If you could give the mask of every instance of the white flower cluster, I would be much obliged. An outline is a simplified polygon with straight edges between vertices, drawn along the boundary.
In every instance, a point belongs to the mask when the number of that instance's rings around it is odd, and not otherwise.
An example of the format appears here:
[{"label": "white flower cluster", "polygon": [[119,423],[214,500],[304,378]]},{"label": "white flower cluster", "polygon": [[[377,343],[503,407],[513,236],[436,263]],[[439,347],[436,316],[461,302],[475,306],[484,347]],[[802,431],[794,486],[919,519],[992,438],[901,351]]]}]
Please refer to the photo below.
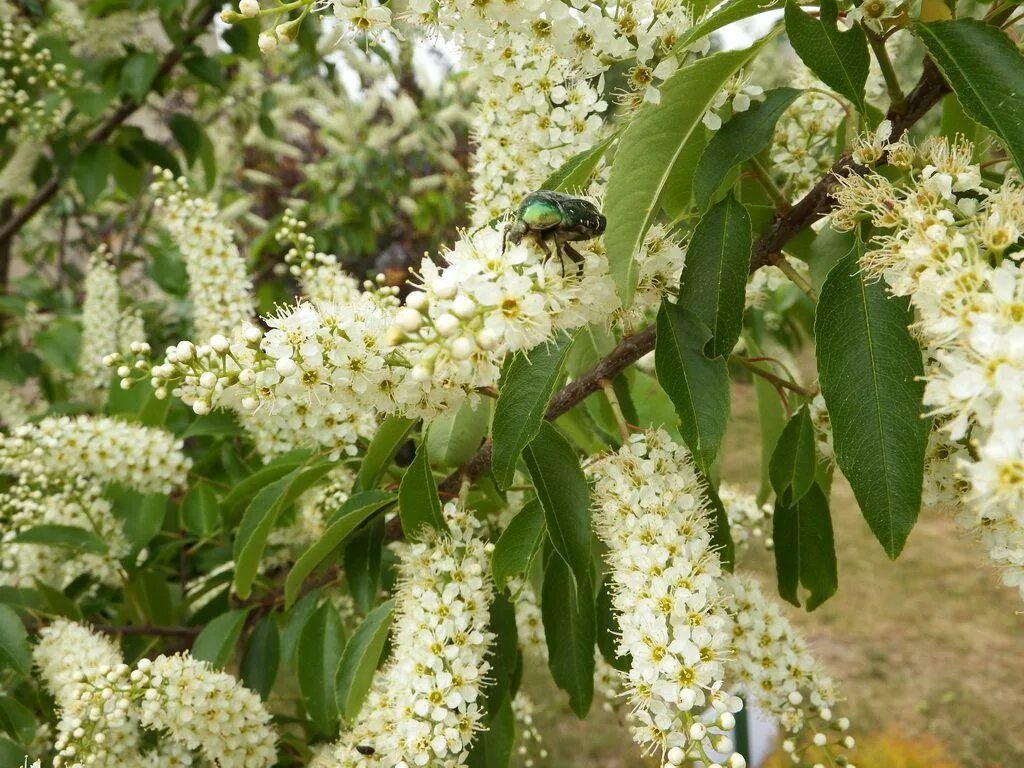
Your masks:
[{"label": "white flower cluster", "polygon": [[[257,695],[242,687],[235,678],[185,654],[140,660],[134,669],[125,664],[116,645],[81,625],[61,619],[44,629],[34,650],[34,661],[60,712],[54,766],[60,768],[73,761],[97,768],[116,765],[128,768],[164,768],[193,765],[193,750],[200,750],[210,763],[226,768],[264,768],[274,763],[276,736],[270,725],[270,716]],[[140,725],[159,731],[165,736],[157,749],[142,754]]]},{"label": "white flower cluster", "polygon": [[[993,190],[984,186],[970,144],[935,138],[914,147],[902,141],[887,146],[889,164],[905,171],[904,181],[892,181],[876,173],[848,177],[837,193],[839,206],[832,219],[836,227],[849,228],[866,215],[886,234],[874,238],[862,264],[870,274],[883,277],[894,295],[909,296],[919,318],[914,328],[926,355],[925,403],[945,436],[930,453],[929,468],[947,472],[946,491],[957,490],[963,495],[960,523],[978,532],[993,561],[1003,568],[1003,581],[1024,593],[1024,354],[1021,330],[1024,277],[1020,262],[1020,242],[1024,229],[1024,188],[1012,178]],[[859,142],[858,150],[866,151],[880,139],[878,135]]]},{"label": "white flower cluster", "polygon": [[84,296],[82,308],[82,343],[79,356],[79,372],[78,381],[82,399],[94,405],[100,405],[112,373],[104,361],[107,355],[117,352],[125,354],[146,340],[142,317],[138,312],[121,307],[121,293],[117,271],[112,263],[109,249],[104,244],[91,256],[84,282]]},{"label": "white flower cluster", "polygon": [[151,188],[160,221],[174,240],[184,260],[188,277],[193,329],[196,336],[204,341],[216,334],[228,333],[253,318],[255,311],[245,262],[234,243],[231,230],[218,220],[219,208],[211,201],[190,195],[185,178],[177,178],[167,169],[155,169],[156,179]]},{"label": "white flower cluster", "polygon": [[54,62],[50,49],[38,47],[39,35],[29,25],[13,20],[0,23],[0,129],[9,129],[24,137],[38,142],[62,126],[65,115],[65,93],[74,81],[64,64]]},{"label": "white flower cluster", "polygon": [[279,229],[275,235],[277,243],[290,245],[284,257],[290,274],[300,282],[304,297],[317,305],[324,303],[343,304],[357,301],[360,293],[359,281],[341,268],[336,256],[316,251],[313,238],[306,231],[306,222],[297,219],[291,210],[286,210]]},{"label": "white flower cluster", "polygon": [[141,492],[168,492],[185,484],[191,462],[182,451],[182,442],[170,433],[160,429],[134,424],[111,417],[83,416],[48,417],[36,423],[23,425],[0,439],[0,473],[22,476],[61,479],[89,478],[103,484],[118,483]]},{"label": "white flower cluster", "polygon": [[[110,502],[102,496],[102,487],[86,478],[70,479],[66,484],[46,482],[45,478],[22,476],[0,494],[0,584],[17,587],[30,587],[36,579],[60,590],[82,575],[89,575],[95,582],[116,586],[123,584],[124,574],[117,561],[128,555],[131,549],[121,522],[113,513]],[[102,539],[105,546],[105,552],[80,551],[12,541],[22,532],[40,525],[70,526],[93,532]]]},{"label": "white flower cluster", "polygon": [[139,704],[141,725],[169,734],[170,739],[202,753],[211,763],[223,768],[257,768],[272,765],[276,757],[276,737],[270,723],[271,717],[258,695],[242,686],[236,678],[186,654],[140,660],[131,675],[132,684],[142,692]]},{"label": "white flower cluster", "polygon": [[829,462],[835,461],[831,420],[823,397],[819,391],[808,404],[808,410],[814,431],[816,453],[819,458]]},{"label": "white flower cluster", "polygon": [[465,234],[445,256],[446,267],[442,269],[429,259],[424,259],[421,266],[422,289],[411,293],[395,318],[395,339],[411,366],[411,378],[419,384],[426,409],[440,409],[442,403],[457,394],[498,383],[502,362],[508,353],[531,349],[551,339],[559,329],[572,329],[608,316],[609,308],[619,304],[604,260],[588,249],[581,251],[587,261],[581,276],[572,269],[563,277],[556,258],[546,262],[531,243],[503,246],[503,234],[492,227]]},{"label": "white flower cluster", "polygon": [[735,486],[723,482],[718,489],[718,494],[726,512],[733,541],[737,548],[746,548],[753,542],[761,542],[764,547],[769,549],[773,546],[772,537],[772,507],[768,504],[758,504],[754,495]]},{"label": "white flower cluster", "polygon": [[[489,558],[492,547],[474,534],[480,522],[451,502],[443,510],[452,534],[430,534],[423,541],[411,544],[402,553],[396,595],[391,658],[375,678],[372,689],[354,725],[337,744],[317,755],[310,768],[331,768],[377,766],[381,768],[411,768],[421,766],[452,768],[463,765],[475,732],[481,728],[481,688],[489,668],[486,658],[491,637],[487,629],[492,593]],[[356,747],[370,747],[374,754],[364,756]]]},{"label": "white flower cluster", "polygon": [[844,761],[836,762],[836,752],[841,749],[853,749],[853,737],[842,735],[850,728],[848,719],[834,717],[837,696],[832,680],[823,674],[803,641],[783,614],[777,602],[766,597],[756,582],[747,577],[726,574],[723,578],[725,605],[733,617],[733,636],[735,659],[729,663],[729,671],[741,691],[778,720],[788,734],[782,748],[797,763],[804,759],[806,750],[812,747],[826,756],[828,765],[852,765]]},{"label": "white flower cluster", "polygon": [[[620,450],[591,465],[596,531],[609,547],[607,558],[612,580],[613,605],[620,622],[619,654],[631,656],[631,667],[623,676],[632,711],[634,739],[648,749],[661,753],[667,765],[712,764],[706,749],[710,745],[732,753],[728,738],[716,729],[729,729],[742,702],[722,689],[731,648],[731,620],[723,605],[721,563],[712,546],[706,496],[688,450],[675,444],[663,430],[633,435]],[[728,765],[739,768],[745,763],[740,755],[731,753]]]},{"label": "white flower cluster", "polygon": [[801,67],[793,85],[805,90],[784,113],[777,123],[770,151],[773,169],[788,176],[788,192],[795,197],[806,193],[834,162],[834,138],[837,127],[847,118],[844,107],[839,98],[822,89],[822,85],[806,70]]},{"label": "white flower cluster", "polygon": [[[473,170],[474,225],[482,225],[505,212],[572,156],[599,141],[607,103],[602,98],[604,72],[614,61],[636,60],[628,75],[624,102],[658,101],[658,85],[678,68],[686,52],[676,52],[675,43],[694,23],[685,5],[643,0],[611,6],[584,1],[534,0],[518,3],[481,3],[470,0],[414,0],[409,4],[413,17],[424,25],[438,27],[464,51],[480,94],[479,109],[472,129],[477,146]],[[706,51],[706,39],[694,47]]]}]

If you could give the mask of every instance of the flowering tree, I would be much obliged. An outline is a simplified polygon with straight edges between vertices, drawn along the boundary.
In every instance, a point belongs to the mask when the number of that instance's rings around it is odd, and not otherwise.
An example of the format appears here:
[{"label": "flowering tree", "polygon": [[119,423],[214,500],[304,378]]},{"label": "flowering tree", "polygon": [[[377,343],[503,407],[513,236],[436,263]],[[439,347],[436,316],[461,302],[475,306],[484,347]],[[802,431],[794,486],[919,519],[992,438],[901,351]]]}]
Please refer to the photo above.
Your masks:
[{"label": "flowering tree", "polygon": [[[1024,275],[1018,262],[1024,225],[1024,73],[1016,2],[787,1],[359,0],[218,3],[207,0],[10,0],[0,11],[0,424],[0,763],[64,766],[504,767],[538,740],[522,669],[539,660],[581,719],[599,692],[621,715],[651,765],[743,768],[748,758],[731,734],[749,704],[778,721],[795,765],[850,766],[857,757],[836,686],[786,617],[779,599],[814,610],[839,588],[829,500],[836,472],[846,478],[869,527],[890,558],[898,557],[923,506],[940,509],[975,534],[1007,585],[1024,591],[1024,347]],[[748,493],[719,463],[735,382],[750,382],[760,421],[761,487]],[[778,597],[744,570],[743,552],[766,545],[774,551]],[[763,33],[742,47],[722,29],[738,22]]]}]

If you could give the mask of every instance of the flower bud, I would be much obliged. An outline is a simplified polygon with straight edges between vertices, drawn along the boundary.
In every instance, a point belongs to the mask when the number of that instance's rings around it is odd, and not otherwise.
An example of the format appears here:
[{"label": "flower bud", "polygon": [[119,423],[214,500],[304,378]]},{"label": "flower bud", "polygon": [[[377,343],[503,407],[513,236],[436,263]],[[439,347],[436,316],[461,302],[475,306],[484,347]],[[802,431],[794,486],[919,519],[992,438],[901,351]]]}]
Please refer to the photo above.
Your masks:
[{"label": "flower bud", "polygon": [[441,275],[432,285],[433,291],[436,296],[441,299],[451,299],[457,294],[457,285],[452,277]]},{"label": "flower bud", "polygon": [[297,370],[297,367],[294,361],[289,358],[280,358],[275,364],[275,369],[282,377],[286,378],[295,374]]},{"label": "flower bud", "polygon": [[260,5],[258,0],[240,0],[239,5],[239,10],[242,15],[247,18],[253,18],[260,14]]},{"label": "flower bud", "polygon": [[397,312],[395,318],[395,324],[400,328],[407,333],[412,333],[419,329],[422,323],[422,315],[417,311],[408,307],[404,307]]},{"label": "flower bud", "polygon": [[666,756],[668,762],[675,766],[680,766],[685,758],[685,754],[682,749],[677,746],[669,749]]},{"label": "flower bud", "polygon": [[452,311],[457,317],[465,319],[474,315],[477,310],[477,305],[473,300],[464,294],[459,294],[454,299],[452,305]]},{"label": "flower bud", "polygon": [[452,357],[458,360],[465,360],[470,358],[473,354],[475,350],[475,345],[472,339],[464,336],[456,339],[452,342],[451,349]]},{"label": "flower bud", "polygon": [[432,376],[432,372],[427,367],[420,365],[415,365],[411,370],[411,375],[414,380],[421,383],[424,383],[430,380]]},{"label": "flower bud", "polygon": [[206,389],[213,389],[217,383],[217,376],[211,371],[206,371],[201,374],[199,381],[200,386]]},{"label": "flower bud", "polygon": [[192,409],[195,414],[201,416],[206,415],[211,411],[210,405],[206,400],[200,399],[193,402]]},{"label": "flower bud", "polygon": [[689,735],[693,740],[698,741],[702,740],[705,736],[707,731],[705,725],[700,722],[694,722],[689,729]]},{"label": "flower bud", "polygon": [[426,293],[422,291],[412,291],[406,299],[406,306],[418,311],[424,310],[429,305],[429,299]]},{"label": "flower bud", "polygon": [[496,335],[490,330],[485,329],[476,334],[476,342],[479,347],[484,350],[487,351],[494,349],[498,342]]},{"label": "flower bud", "polygon": [[258,46],[261,52],[265,54],[269,54],[274,52],[278,45],[277,37],[271,32],[262,32],[258,38]]},{"label": "flower bud", "polygon": [[735,717],[729,712],[724,712],[718,717],[718,722],[721,728],[728,731],[734,729],[736,722]]},{"label": "flower bud", "polygon": [[443,337],[450,337],[459,329],[460,325],[459,319],[450,313],[444,313],[435,320],[435,326],[439,334]]},{"label": "flower bud", "polygon": [[229,342],[227,338],[221,334],[215,334],[210,338],[209,343],[213,350],[218,353],[223,353],[227,351],[229,347]]},{"label": "flower bud", "polygon": [[792,691],[788,696],[788,700],[791,705],[795,706],[799,706],[803,702],[803,698],[802,694],[798,691]]}]

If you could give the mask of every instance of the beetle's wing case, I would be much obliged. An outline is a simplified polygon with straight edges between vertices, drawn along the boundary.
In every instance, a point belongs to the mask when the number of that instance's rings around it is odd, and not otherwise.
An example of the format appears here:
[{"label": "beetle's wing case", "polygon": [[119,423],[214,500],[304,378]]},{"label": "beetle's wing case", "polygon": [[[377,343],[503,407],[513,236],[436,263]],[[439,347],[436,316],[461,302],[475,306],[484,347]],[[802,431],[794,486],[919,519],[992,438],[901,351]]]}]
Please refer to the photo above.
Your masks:
[{"label": "beetle's wing case", "polygon": [[593,204],[582,198],[569,198],[560,203],[565,217],[565,223],[569,228],[589,233],[590,238],[602,234],[606,225],[606,219]]}]

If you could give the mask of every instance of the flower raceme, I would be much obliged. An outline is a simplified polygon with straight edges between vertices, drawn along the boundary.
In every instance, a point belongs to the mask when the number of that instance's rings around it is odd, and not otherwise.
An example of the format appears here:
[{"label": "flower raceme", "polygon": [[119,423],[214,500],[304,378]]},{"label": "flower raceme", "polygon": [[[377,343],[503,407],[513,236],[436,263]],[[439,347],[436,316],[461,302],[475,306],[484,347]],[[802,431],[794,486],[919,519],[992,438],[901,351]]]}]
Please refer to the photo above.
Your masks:
[{"label": "flower raceme", "polygon": [[[199,750],[210,763],[226,768],[263,768],[275,762],[276,736],[270,725],[270,716],[257,695],[241,686],[235,678],[185,654],[140,660],[134,669],[125,664],[116,645],[82,625],[62,619],[43,629],[34,651],[34,661],[47,688],[55,698],[60,714],[57,729],[55,768],[76,762],[86,766],[126,766],[130,768],[185,766],[193,764],[192,751]],[[163,737],[156,748],[143,752],[140,725],[158,732]]]},{"label": "flower raceme", "polygon": [[[708,754],[709,746],[726,755],[727,765],[738,768],[746,764],[724,732],[732,729],[741,702],[733,693],[742,693],[778,719],[788,734],[786,749],[797,763],[809,748],[833,753],[852,746],[847,720],[833,718],[836,696],[832,681],[821,673],[805,644],[784,617],[778,604],[767,599],[753,580],[724,572],[712,542],[710,509],[704,485],[686,449],[674,443],[664,431],[634,434],[619,451],[600,459],[591,466],[596,529],[609,548],[607,559],[611,571],[612,601],[619,625],[618,654],[630,656],[632,666],[620,677],[631,708],[635,741],[662,755],[666,765],[717,765]],[[761,524],[755,500],[737,491],[726,489],[727,506],[743,506],[741,527]],[[839,764],[847,765],[845,756],[836,755]]]},{"label": "flower raceme", "polygon": [[193,329],[196,336],[204,341],[218,333],[226,333],[252,319],[255,313],[245,262],[234,243],[231,230],[218,219],[220,211],[212,201],[192,196],[184,179],[175,177],[168,169],[156,169],[156,180],[152,187],[159,221],[172,237],[183,257],[188,277]]},{"label": "flower raceme", "polygon": [[[126,375],[148,376],[158,397],[177,396],[201,415],[221,406],[235,411],[265,457],[308,444],[351,453],[358,438],[372,435],[378,415],[398,413],[411,417],[434,417],[498,382],[503,361],[511,353],[527,351],[554,338],[558,332],[620,316],[618,299],[599,243],[582,250],[586,263],[582,275],[572,270],[563,276],[561,266],[529,241],[505,247],[501,231],[490,226],[464,235],[444,256],[443,270],[427,257],[421,264],[418,287],[401,307],[392,289],[370,283],[358,291],[331,256],[316,253],[300,222],[288,216],[280,239],[293,245],[285,257],[307,296],[265,318],[267,331],[247,322],[228,335],[216,334],[199,346],[188,340],[166,349],[163,361],[154,365],[145,354],[131,364],[116,355],[106,360]],[[633,313],[655,306],[680,277],[685,250],[660,228],[653,228],[641,253],[639,291]]]},{"label": "flower raceme", "polygon": [[738,690],[777,720],[787,735],[783,748],[797,764],[809,749],[826,753],[830,764],[849,765],[837,752],[854,747],[853,738],[843,734],[849,729],[849,720],[833,716],[837,698],[833,681],[822,673],[802,639],[784,616],[777,601],[769,599],[753,579],[738,575],[724,574],[725,607],[733,618],[733,643],[736,655],[729,665],[731,680],[735,680]]},{"label": "flower raceme", "polygon": [[[487,630],[492,590],[489,559],[493,547],[477,536],[480,523],[465,510],[450,502],[443,511],[450,533],[427,532],[421,540],[406,546],[401,554],[395,601],[391,659],[376,675],[370,693],[351,729],[334,745],[320,750],[310,768],[348,768],[358,766],[379,766],[383,768],[412,768],[416,766],[462,766],[475,733],[482,728],[481,689],[490,666],[486,660],[491,637]],[[362,754],[356,746],[372,747],[372,755]]]},{"label": "flower raceme", "polygon": [[[660,752],[669,765],[708,764],[707,748],[716,745],[732,753],[727,737],[715,730],[727,727],[742,702],[723,689],[732,636],[730,615],[725,611],[721,564],[713,547],[704,488],[687,450],[675,444],[663,430],[633,435],[620,450],[601,459],[591,467],[595,526],[608,548],[607,561],[611,571],[612,603],[620,622],[618,653],[632,659],[623,681],[632,710],[633,738],[648,750]],[[742,765],[742,757],[733,756],[729,765]]]},{"label": "flower raceme", "polygon": [[39,422],[22,425],[0,439],[0,473],[24,477],[72,480],[86,477],[102,484],[117,483],[144,493],[165,493],[185,485],[191,462],[184,454],[182,441],[164,430],[133,424],[110,416],[46,417]]}]

